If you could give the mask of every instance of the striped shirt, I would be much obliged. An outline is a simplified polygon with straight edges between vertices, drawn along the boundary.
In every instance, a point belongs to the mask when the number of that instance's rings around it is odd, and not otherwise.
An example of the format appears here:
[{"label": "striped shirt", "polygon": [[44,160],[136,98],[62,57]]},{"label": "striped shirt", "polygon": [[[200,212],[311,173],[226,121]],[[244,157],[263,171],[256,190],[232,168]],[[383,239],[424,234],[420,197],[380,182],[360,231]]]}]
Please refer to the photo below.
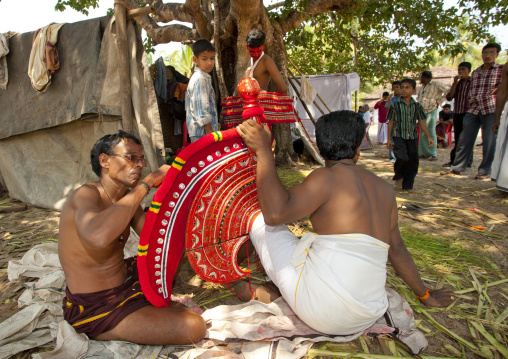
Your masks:
[{"label": "striped shirt", "polygon": [[494,89],[498,88],[501,82],[503,65],[501,65],[494,63],[487,71],[483,72],[483,65],[473,71],[471,78],[472,78],[470,98],[470,107],[468,112],[476,115],[481,112],[484,115],[495,113],[495,96],[490,94]]},{"label": "striped shirt", "polygon": [[469,99],[471,87],[471,77],[468,77],[466,80],[462,79],[457,83],[454,94],[453,96],[448,96],[446,97],[448,101],[454,100],[454,113],[459,114],[464,114],[468,112],[469,106]]},{"label": "striped shirt", "polygon": [[422,105],[412,98],[409,105],[406,104],[402,98],[400,100],[390,105],[390,108],[387,117],[388,121],[393,121],[393,128],[392,137],[400,137],[404,139],[414,139],[418,138],[417,129],[417,125],[418,121],[427,119],[427,116]]},{"label": "striped shirt", "polygon": [[438,108],[438,107],[445,99],[445,97],[448,92],[449,88],[443,84],[437,81],[430,81],[427,85],[423,86],[418,90],[417,97],[419,103],[421,103],[426,113],[429,113]]},{"label": "striped shirt", "polygon": [[189,82],[185,97],[186,122],[188,132],[190,137],[202,137],[207,134],[203,126],[211,124],[213,131],[218,131],[218,118],[215,100],[215,93],[211,81],[211,76],[196,66],[195,71]]}]

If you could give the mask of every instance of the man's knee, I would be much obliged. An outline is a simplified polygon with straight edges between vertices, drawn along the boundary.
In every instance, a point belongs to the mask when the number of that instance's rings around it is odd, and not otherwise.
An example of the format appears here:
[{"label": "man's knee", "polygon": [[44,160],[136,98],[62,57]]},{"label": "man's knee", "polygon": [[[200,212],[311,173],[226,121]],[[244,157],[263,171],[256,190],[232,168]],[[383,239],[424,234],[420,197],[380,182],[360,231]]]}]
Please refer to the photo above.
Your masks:
[{"label": "man's knee", "polygon": [[185,314],[185,325],[186,331],[185,336],[189,338],[190,342],[195,343],[199,342],[205,336],[206,332],[206,325],[203,317],[199,315],[191,312]]}]

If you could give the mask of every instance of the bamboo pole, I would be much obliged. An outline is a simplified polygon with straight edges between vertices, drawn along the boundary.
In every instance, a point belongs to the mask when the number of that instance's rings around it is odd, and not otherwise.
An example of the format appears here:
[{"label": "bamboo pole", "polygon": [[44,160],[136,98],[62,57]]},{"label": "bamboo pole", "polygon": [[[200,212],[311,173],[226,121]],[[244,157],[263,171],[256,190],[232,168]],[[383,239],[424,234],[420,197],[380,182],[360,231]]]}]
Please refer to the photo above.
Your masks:
[{"label": "bamboo pole", "polygon": [[[324,101],[319,94],[320,93],[316,93],[317,97],[318,97],[329,112],[333,112],[332,111],[327,105]],[[304,76],[297,66],[291,61],[289,57],[287,57],[288,60],[291,64],[298,72],[301,75],[299,76]],[[316,105],[317,108],[317,104],[315,100],[314,102]],[[323,114],[324,116],[324,113]]]},{"label": "bamboo pole", "polygon": [[120,97],[122,112],[122,124],[123,130],[129,133],[133,133],[132,113],[130,72],[126,28],[127,21],[126,16],[126,9],[121,3],[115,3],[114,7],[115,13],[115,18],[117,33],[116,42],[117,40],[118,65],[120,76]]},{"label": "bamboo pole", "polygon": [[[127,12],[127,19],[130,20],[138,16],[148,15],[149,14],[153,12],[154,12],[153,6],[148,6],[146,7],[139,8],[135,9],[132,9]],[[116,13],[116,9],[115,7],[115,11]]]},{"label": "bamboo pole", "polygon": [[[290,75],[293,79],[299,85],[301,90],[302,90],[302,86],[301,83],[296,77],[290,69],[288,67],[288,71]],[[322,114],[323,115],[325,115],[324,111],[321,108],[315,100],[314,99],[313,103],[316,107]]]},{"label": "bamboo pole", "polygon": [[288,80],[293,89],[298,97],[309,117],[315,126],[316,124],[316,122],[313,117],[309,109],[305,103],[301,98],[299,93],[294,83],[293,83],[291,78],[288,78]]}]

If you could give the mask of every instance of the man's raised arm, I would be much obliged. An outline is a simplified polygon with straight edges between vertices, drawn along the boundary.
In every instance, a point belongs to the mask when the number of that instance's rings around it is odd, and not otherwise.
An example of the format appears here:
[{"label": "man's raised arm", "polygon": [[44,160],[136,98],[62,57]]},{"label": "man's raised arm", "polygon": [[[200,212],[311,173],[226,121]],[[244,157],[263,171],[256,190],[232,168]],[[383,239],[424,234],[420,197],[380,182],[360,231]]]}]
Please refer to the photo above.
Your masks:
[{"label": "man's raised arm", "polygon": [[236,128],[238,132],[246,144],[257,155],[257,175],[256,175],[258,199],[266,224],[273,226],[287,223],[304,217],[316,211],[329,197],[329,187],[324,169],[319,169],[310,174],[301,184],[295,186],[289,190],[285,189],[278,178],[270,143],[271,139],[270,133],[266,125],[262,127],[253,121],[247,121]]},{"label": "man's raised arm", "polygon": [[276,86],[276,92],[281,93],[287,93],[288,89],[288,87],[281,74],[273,60],[271,58],[267,57],[265,62],[267,71],[268,71],[273,81]]},{"label": "man's raised arm", "polygon": [[[122,198],[105,210],[101,210],[101,201],[100,194],[97,188],[87,185],[83,186],[77,190],[72,199],[72,205],[74,209],[76,226],[78,233],[83,240],[94,249],[101,249],[105,248],[119,237],[128,225],[131,224],[131,220],[135,219],[133,226],[136,232],[140,231],[144,223],[144,217],[140,211],[140,204],[147,194],[147,189],[143,186],[138,184],[128,193]],[[151,187],[160,185],[169,166],[164,166],[147,176],[143,181]]]}]

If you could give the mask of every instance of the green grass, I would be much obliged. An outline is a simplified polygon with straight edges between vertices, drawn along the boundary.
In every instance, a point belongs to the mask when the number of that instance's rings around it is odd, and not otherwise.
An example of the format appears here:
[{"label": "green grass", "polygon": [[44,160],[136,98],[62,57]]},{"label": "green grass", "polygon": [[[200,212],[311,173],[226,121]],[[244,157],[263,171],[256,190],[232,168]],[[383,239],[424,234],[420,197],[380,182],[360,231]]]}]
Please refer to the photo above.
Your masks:
[{"label": "green grass", "polygon": [[278,168],[277,171],[278,176],[281,182],[285,188],[290,188],[302,182],[308,175],[312,171],[299,171],[292,168]]},{"label": "green grass", "polygon": [[497,270],[497,266],[486,257],[464,247],[464,240],[442,236],[437,236],[421,233],[414,228],[406,227],[401,227],[400,230],[406,245],[415,259],[415,262],[419,265],[442,272],[444,270],[455,273],[467,273],[469,267],[477,267],[487,271]]}]

